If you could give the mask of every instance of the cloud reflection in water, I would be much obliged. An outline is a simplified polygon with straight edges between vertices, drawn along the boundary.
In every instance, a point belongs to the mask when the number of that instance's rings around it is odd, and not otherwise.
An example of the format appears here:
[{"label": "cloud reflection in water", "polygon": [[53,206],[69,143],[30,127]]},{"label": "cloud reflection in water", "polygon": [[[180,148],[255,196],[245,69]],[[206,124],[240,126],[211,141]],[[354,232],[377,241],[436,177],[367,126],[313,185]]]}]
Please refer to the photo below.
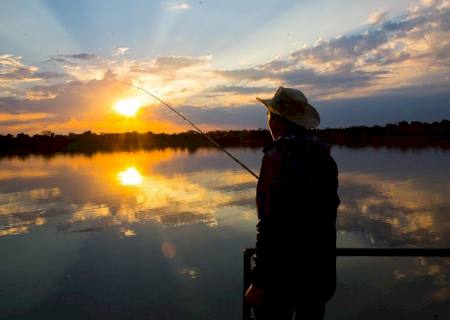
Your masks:
[{"label": "cloud reflection in water", "polygon": [[[185,286],[201,284],[208,294],[218,285],[229,289],[240,269],[238,248],[247,243],[253,243],[256,219],[254,178],[241,170],[215,150],[200,150],[194,153],[168,149],[148,152],[97,154],[91,157],[75,156],[60,156],[50,159],[32,157],[24,160],[14,159],[0,159],[0,239],[7,250],[14,241],[27,245],[44,234],[51,235],[48,242],[42,242],[42,251],[54,256],[55,237],[60,237],[64,245],[60,252],[67,252],[73,242],[90,239],[82,251],[74,250],[79,263],[101,276],[89,278],[81,287],[88,288],[91,283],[101,287],[103,268],[110,268],[110,262],[95,267],[95,261],[121,260],[124,265],[116,275],[119,280],[123,274],[132,275],[138,266],[153,276],[156,269],[158,278],[166,270],[172,270]],[[338,217],[338,243],[342,246],[373,246],[377,247],[408,246],[450,247],[449,203],[448,154],[425,152],[410,154],[369,149],[361,151],[346,149],[334,153],[340,168],[340,194],[342,202]],[[330,315],[338,315],[348,310],[355,319],[373,319],[388,318],[376,306],[382,304],[390,315],[396,315],[394,307],[401,305],[410,311],[431,305],[430,310],[444,309],[449,300],[450,262],[444,259],[403,258],[399,259],[343,258],[338,260],[340,286],[328,309]],[[248,150],[232,150],[257,172],[262,153]],[[127,292],[142,285],[141,278],[134,283],[127,280],[118,284],[112,280],[111,286],[130,284]],[[93,246],[104,252],[100,259],[91,254]],[[18,275],[8,288],[13,291],[23,275]],[[11,275],[17,266],[12,260],[8,271]],[[60,287],[70,291],[70,284],[63,281]],[[171,295],[184,302],[183,296],[171,291]],[[58,274],[52,271],[40,272],[38,276]],[[152,278],[147,287],[153,287],[159,280]],[[28,251],[18,249],[14,253],[20,256]],[[31,259],[26,262],[30,268],[36,265]],[[396,319],[406,319],[400,311]],[[229,271],[236,261],[236,269]],[[45,269],[55,264],[46,263]]]},{"label": "cloud reflection in water", "polygon": [[[86,232],[122,225],[127,230],[132,224],[153,221],[169,226],[176,226],[195,223],[202,223],[212,227],[218,224],[216,213],[219,207],[232,205],[239,206],[239,201],[253,197],[255,184],[252,178],[234,170],[207,170],[191,174],[176,172],[169,174],[161,174],[152,168],[159,163],[185,156],[187,152],[171,150],[161,150],[149,152],[98,154],[90,158],[79,156],[72,157],[58,156],[50,160],[39,158],[31,158],[25,161],[11,160],[2,160],[6,168],[10,168],[7,177],[11,177],[18,166],[29,171],[33,168],[39,172],[43,168],[51,168],[53,175],[32,181],[37,185],[36,189],[26,190],[30,186],[22,175],[8,182],[16,184],[17,192],[0,194],[1,225],[2,235],[17,234],[28,231],[30,226],[42,225],[45,217],[62,215],[67,218],[58,222],[57,229],[63,231]],[[45,188],[50,184],[59,187]],[[246,186],[251,182],[252,186]],[[24,220],[25,215],[29,218]]]},{"label": "cloud reflection in water", "polygon": [[[177,226],[195,223],[218,226],[217,212],[222,208],[231,207],[240,214],[255,219],[255,180],[246,173],[232,167],[232,163],[224,167],[215,150],[201,150],[193,154],[181,150],[166,149],[147,152],[97,154],[91,157],[77,156],[58,156],[49,160],[33,156],[25,161],[16,159],[2,160],[2,185],[0,192],[0,235],[18,234],[30,231],[30,227],[42,226],[49,223],[63,231],[90,231],[119,226],[133,231],[132,224],[152,221],[169,226]],[[450,188],[448,183],[437,182],[433,184],[406,176],[392,176],[382,171],[346,170],[341,170],[339,191],[342,201],[338,218],[338,229],[363,236],[374,246],[426,246],[440,244],[444,246],[450,244],[448,219],[443,213],[449,210],[450,204],[447,196]],[[259,165],[260,154],[252,158],[254,167]]]}]

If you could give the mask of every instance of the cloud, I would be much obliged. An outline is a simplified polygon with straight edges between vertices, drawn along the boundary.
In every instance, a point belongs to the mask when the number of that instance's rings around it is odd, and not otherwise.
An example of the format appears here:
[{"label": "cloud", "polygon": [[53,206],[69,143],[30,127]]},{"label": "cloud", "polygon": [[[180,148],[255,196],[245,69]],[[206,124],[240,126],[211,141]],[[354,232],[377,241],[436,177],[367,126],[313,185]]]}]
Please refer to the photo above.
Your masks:
[{"label": "cloud", "polygon": [[373,31],[367,31],[363,33],[339,37],[325,42],[321,42],[313,47],[302,49],[292,54],[291,57],[296,61],[303,61],[310,65],[316,65],[330,62],[337,65],[358,57],[367,52],[374,49],[387,42],[388,38],[387,33],[382,30],[375,30]]},{"label": "cloud", "polygon": [[77,54],[61,54],[53,56],[54,57],[57,59],[68,59],[87,60],[96,60],[100,57],[94,54],[84,53],[79,53]]},{"label": "cloud", "polygon": [[[450,6],[423,5],[416,12],[411,12],[402,18],[391,19],[382,23],[379,19],[387,17],[385,13],[380,13],[372,19],[380,25],[376,28],[359,33],[340,37],[323,42],[311,48],[302,49],[292,54],[293,59],[300,59],[311,65],[325,64],[338,65],[344,63],[352,63],[364,66],[377,64],[376,56],[380,57],[380,64],[386,64],[382,57],[388,55],[400,54],[406,57],[420,59],[428,58],[437,62],[436,51],[440,52],[442,58],[448,60],[449,56],[448,50],[444,54],[443,48],[447,49],[449,45],[450,25]],[[443,5],[448,1],[434,1]],[[437,38],[441,39],[438,44]],[[398,62],[396,59],[391,62]]]},{"label": "cloud", "polygon": [[368,19],[367,19],[366,23],[372,25],[377,25],[382,22],[386,19],[389,13],[385,11],[378,11],[369,15]]},{"label": "cloud", "polygon": [[352,171],[340,173],[340,194],[342,203],[340,207],[338,229],[370,235],[371,239],[375,246],[392,246],[407,245],[428,246],[439,241],[445,241],[448,237],[446,231],[440,227],[443,217],[440,213],[443,207],[447,205],[445,198],[439,189],[441,186],[435,187],[436,191],[425,181],[420,181],[388,177],[360,171]]},{"label": "cloud", "polygon": [[178,10],[184,10],[189,9],[192,7],[187,3],[176,3],[178,4],[174,4],[170,7],[173,9]]},{"label": "cloud", "polygon": [[450,92],[447,87],[423,86],[418,86],[410,88],[388,90],[378,95],[363,97],[333,99],[321,101],[314,101],[314,105],[318,110],[321,116],[321,127],[346,127],[354,125],[382,125],[388,123],[393,123],[403,121],[421,121],[428,122],[439,121],[443,119],[450,119],[450,109],[447,102],[450,101]]},{"label": "cloud", "polygon": [[142,61],[133,61],[130,70],[134,72],[149,73],[155,73],[162,72],[175,71],[180,69],[203,65],[207,64],[211,60],[212,56],[189,57],[187,56],[166,56],[162,57],[158,57],[148,62]]},{"label": "cloud", "polygon": [[33,90],[26,91],[25,98],[25,100],[35,101],[38,100],[49,99],[53,99],[57,96],[55,92],[52,92],[51,87],[37,86],[32,89]]},{"label": "cloud", "polygon": [[47,79],[58,78],[62,76],[62,74],[54,72],[41,72],[39,68],[35,66],[31,66],[27,65],[22,62],[22,57],[9,54],[0,55],[0,81],[33,81]]},{"label": "cloud", "polygon": [[359,70],[355,70],[348,67],[346,67],[328,72],[318,72],[313,69],[299,69],[278,74],[279,79],[291,85],[312,85],[317,86],[323,89],[331,89],[335,88],[342,89],[348,89],[367,86],[372,82],[378,79],[382,75],[387,73],[384,71],[372,71],[374,72]]},{"label": "cloud", "polygon": [[[202,125],[203,128],[208,129],[216,129],[219,123],[221,127],[230,129],[237,128],[244,128],[248,129],[252,128],[256,129],[265,127],[266,121],[266,109],[260,104],[252,104],[250,105],[228,106],[219,106],[215,107],[205,106],[192,106],[186,105],[175,108],[178,111],[197,124]],[[157,119],[170,119],[171,122],[181,124],[186,123],[180,117],[164,107],[155,108],[152,116]]]},{"label": "cloud", "polygon": [[234,93],[245,94],[266,93],[271,93],[275,92],[273,87],[262,87],[242,86],[238,86],[228,85],[226,86],[220,86],[214,87],[210,89],[211,92],[222,93]]},{"label": "cloud", "polygon": [[[387,12],[379,12],[371,16],[372,25],[364,31],[337,37],[329,40],[320,39],[312,46],[303,48],[291,53],[287,58],[282,59],[278,58],[263,64],[240,69],[216,70],[216,74],[229,80],[238,81],[249,86],[270,82],[274,85],[283,84],[305,88],[315,97],[323,99],[338,97],[361,95],[371,95],[381,92],[387,88],[399,88],[429,83],[431,76],[436,84],[448,83],[450,72],[450,7],[447,0],[425,2],[401,17],[389,18]],[[412,68],[415,72],[411,73]]]},{"label": "cloud", "polygon": [[48,113],[20,113],[16,114],[6,113],[0,113],[0,124],[5,125],[9,124],[13,122],[25,122],[29,121],[46,119],[52,117],[52,115]]},{"label": "cloud", "polygon": [[83,82],[79,81],[71,81],[47,86],[41,85],[30,88],[27,92],[28,97],[10,97],[0,98],[0,110],[6,111],[11,113],[26,112],[32,112],[36,110],[43,112],[54,113],[62,120],[75,116],[83,117],[87,113],[91,113],[103,114],[107,111],[114,101],[130,90],[122,84],[115,81],[115,75],[108,73],[103,75],[102,80],[92,80]]},{"label": "cloud", "polygon": [[150,83],[153,88],[157,87],[161,88],[162,92],[175,91],[179,92],[188,90],[193,93],[198,91],[201,88],[198,83],[209,77],[207,74],[211,72],[209,63],[213,56],[200,56],[196,57],[182,56],[163,56],[147,60],[139,61],[135,60],[126,62],[121,68],[122,74],[126,74],[135,79],[141,79],[143,84]]},{"label": "cloud", "polygon": [[348,66],[342,66],[341,68],[327,72],[323,72],[317,71],[313,68],[307,68],[303,67],[290,69],[285,71],[276,71],[265,68],[263,69],[255,68],[221,71],[216,71],[216,73],[226,78],[236,80],[240,80],[244,79],[252,81],[267,80],[274,80],[281,84],[287,84],[292,86],[296,86],[300,85],[307,86],[313,85],[325,89],[340,88],[338,89],[361,87],[366,86],[387,72],[383,71],[371,71],[355,70]]},{"label": "cloud", "polygon": [[130,48],[124,47],[120,47],[113,50],[113,56],[119,56],[125,54],[128,50],[129,52]]},{"label": "cloud", "polygon": [[102,57],[94,54],[84,53],[77,54],[64,54],[54,55],[50,57],[49,62],[52,62],[59,66],[66,74],[75,79],[83,81],[87,81],[95,79],[100,80],[114,62],[113,60]]}]

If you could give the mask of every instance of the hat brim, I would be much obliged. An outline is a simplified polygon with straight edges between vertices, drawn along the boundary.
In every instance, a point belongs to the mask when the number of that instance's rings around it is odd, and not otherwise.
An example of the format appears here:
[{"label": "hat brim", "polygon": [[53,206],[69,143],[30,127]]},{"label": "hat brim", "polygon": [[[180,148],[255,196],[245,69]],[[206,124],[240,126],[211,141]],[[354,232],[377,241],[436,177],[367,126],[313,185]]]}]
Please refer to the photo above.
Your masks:
[{"label": "hat brim", "polygon": [[272,99],[262,99],[257,97],[256,99],[266,106],[269,112],[279,115],[299,125],[303,126],[307,128],[315,128],[319,126],[320,122],[320,117],[318,111],[310,104],[305,105],[307,106],[302,106],[303,110],[303,114],[298,116],[287,116],[280,112],[280,106],[277,102]]}]

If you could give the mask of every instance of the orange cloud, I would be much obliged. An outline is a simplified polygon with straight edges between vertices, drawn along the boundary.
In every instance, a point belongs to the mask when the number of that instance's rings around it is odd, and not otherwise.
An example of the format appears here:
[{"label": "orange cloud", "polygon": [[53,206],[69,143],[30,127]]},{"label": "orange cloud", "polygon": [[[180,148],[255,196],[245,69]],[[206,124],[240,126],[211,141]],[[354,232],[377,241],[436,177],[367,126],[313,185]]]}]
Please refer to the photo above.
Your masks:
[{"label": "orange cloud", "polygon": [[24,122],[28,121],[37,120],[47,119],[53,117],[53,115],[48,113],[21,113],[17,114],[5,113],[0,113],[0,123],[5,122]]}]

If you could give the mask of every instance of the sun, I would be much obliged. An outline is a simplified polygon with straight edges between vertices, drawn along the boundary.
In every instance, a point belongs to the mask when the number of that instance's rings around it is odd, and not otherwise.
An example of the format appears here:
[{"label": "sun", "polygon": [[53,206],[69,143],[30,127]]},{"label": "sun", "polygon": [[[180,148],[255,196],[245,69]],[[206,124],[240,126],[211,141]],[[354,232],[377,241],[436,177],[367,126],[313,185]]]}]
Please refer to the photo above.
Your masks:
[{"label": "sun", "polygon": [[114,105],[114,110],[120,114],[128,117],[132,117],[136,115],[136,114],[142,106],[142,102],[137,98],[126,98],[128,99],[124,99],[117,101]]}]

